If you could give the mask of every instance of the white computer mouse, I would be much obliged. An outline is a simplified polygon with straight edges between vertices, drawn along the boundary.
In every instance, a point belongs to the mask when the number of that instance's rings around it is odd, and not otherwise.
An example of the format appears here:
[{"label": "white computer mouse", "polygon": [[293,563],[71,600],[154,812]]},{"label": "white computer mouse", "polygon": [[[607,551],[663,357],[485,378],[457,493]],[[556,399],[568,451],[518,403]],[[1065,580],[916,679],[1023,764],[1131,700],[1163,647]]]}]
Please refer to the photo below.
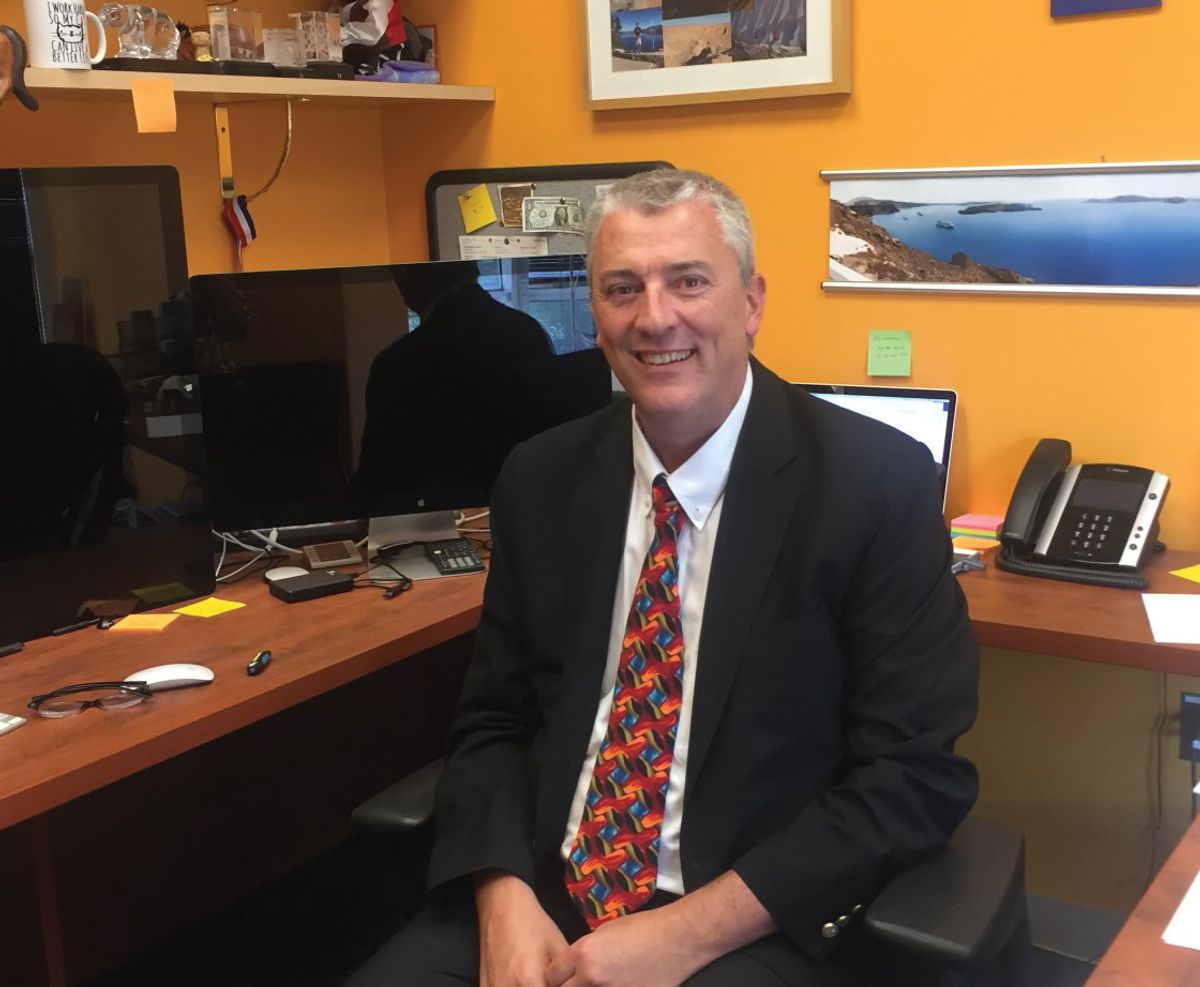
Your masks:
[{"label": "white computer mouse", "polygon": [[308,575],[310,570],[297,566],[278,566],[264,572],[263,579],[268,582],[274,582],[278,580],[300,576]]},{"label": "white computer mouse", "polygon": [[126,677],[125,681],[146,681],[152,692],[188,686],[207,684],[215,679],[213,669],[201,665],[185,663],[176,663],[150,667],[134,673]]}]

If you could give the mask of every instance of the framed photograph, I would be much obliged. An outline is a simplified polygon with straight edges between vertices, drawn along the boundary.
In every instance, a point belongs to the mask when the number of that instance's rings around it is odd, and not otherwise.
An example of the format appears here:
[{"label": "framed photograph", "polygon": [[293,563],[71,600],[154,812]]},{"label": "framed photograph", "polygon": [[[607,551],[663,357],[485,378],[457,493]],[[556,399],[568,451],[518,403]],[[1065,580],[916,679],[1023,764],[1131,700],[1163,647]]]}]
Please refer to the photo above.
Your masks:
[{"label": "framed photograph", "polygon": [[1200,297],[1200,161],[1085,165],[1066,165],[900,171],[821,172],[830,185],[828,289],[919,290]]},{"label": "framed photograph", "polygon": [[850,0],[583,0],[588,74],[588,105],[591,110],[798,96],[850,92]]},{"label": "framed photograph", "polygon": [[1051,7],[1051,17],[1057,17],[1133,9],[1150,8],[1160,8],[1163,0],[1052,0]]},{"label": "framed photograph", "polygon": [[423,37],[426,43],[426,51],[424,61],[432,68],[437,68],[436,25],[417,26],[417,33]]}]

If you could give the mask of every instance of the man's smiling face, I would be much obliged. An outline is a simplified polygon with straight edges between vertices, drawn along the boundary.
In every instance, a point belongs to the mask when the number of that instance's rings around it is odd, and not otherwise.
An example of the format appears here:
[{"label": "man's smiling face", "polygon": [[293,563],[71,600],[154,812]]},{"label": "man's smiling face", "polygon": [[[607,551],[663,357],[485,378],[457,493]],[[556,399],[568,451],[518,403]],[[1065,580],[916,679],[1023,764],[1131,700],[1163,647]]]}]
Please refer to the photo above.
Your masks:
[{"label": "man's smiling face", "polygon": [[[766,287],[759,274],[743,284],[735,252],[725,240],[713,206],[703,196],[650,214],[619,208],[604,218],[596,237],[591,256],[592,304],[598,343],[619,380],[633,399],[643,431],[661,459],[668,448],[687,458],[715,432],[735,405],[744,383],[748,353],[761,321]],[[670,470],[679,465],[663,459]]]}]

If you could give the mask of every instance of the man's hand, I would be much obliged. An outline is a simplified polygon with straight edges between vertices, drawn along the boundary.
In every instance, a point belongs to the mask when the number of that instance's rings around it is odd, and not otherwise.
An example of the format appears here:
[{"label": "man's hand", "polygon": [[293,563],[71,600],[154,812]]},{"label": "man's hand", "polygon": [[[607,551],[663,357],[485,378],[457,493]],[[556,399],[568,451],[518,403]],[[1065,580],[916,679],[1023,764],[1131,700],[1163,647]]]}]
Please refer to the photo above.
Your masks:
[{"label": "man's hand", "polygon": [[608,922],[560,952],[546,970],[544,987],[676,987],[712,959],[708,956],[697,962],[696,951],[689,947],[686,927],[668,906],[644,912],[637,912]]},{"label": "man's hand", "polygon": [[731,871],[706,886],[666,906],[612,920],[560,952],[546,970],[545,987],[676,987],[697,971],[723,955],[776,930],[773,919],[737,874]]},{"label": "man's hand", "polygon": [[480,987],[545,987],[545,971],[552,958],[567,949],[567,943],[557,926],[541,907],[531,887],[519,878],[505,872],[489,872],[476,879],[476,898],[480,935]]}]

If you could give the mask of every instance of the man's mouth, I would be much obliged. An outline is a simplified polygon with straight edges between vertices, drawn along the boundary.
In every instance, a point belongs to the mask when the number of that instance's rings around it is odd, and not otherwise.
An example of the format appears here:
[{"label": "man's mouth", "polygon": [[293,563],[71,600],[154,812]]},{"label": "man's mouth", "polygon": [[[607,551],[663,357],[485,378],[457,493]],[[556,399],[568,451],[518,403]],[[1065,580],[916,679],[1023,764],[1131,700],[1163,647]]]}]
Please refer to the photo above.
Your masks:
[{"label": "man's mouth", "polygon": [[690,358],[695,353],[694,349],[649,353],[640,353],[636,355],[640,362],[652,365],[666,365],[680,362]]}]

